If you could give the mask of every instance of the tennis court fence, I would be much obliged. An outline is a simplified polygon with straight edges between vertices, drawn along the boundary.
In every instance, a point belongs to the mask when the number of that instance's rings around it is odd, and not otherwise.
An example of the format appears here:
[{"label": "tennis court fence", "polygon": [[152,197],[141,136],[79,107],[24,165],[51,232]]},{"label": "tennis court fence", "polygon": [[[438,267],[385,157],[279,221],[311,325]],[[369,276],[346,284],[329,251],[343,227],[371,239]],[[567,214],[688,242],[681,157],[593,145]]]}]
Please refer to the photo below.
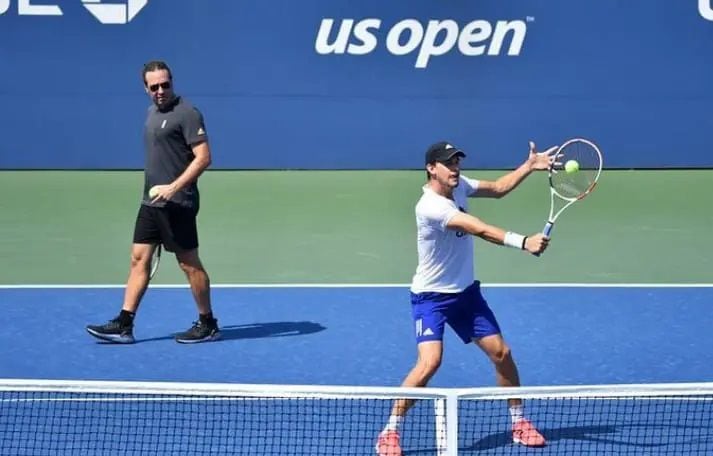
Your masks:
[{"label": "tennis court fence", "polygon": [[[0,379],[0,454],[13,456],[84,455],[373,455],[376,439],[388,418],[394,398],[418,399],[401,427],[402,454],[446,456],[479,454],[598,455],[713,455],[713,383],[692,383],[502,388],[415,388],[296,385],[264,385],[152,382],[86,381]],[[513,444],[507,398],[523,398],[526,414],[547,438],[547,446],[535,450]]]}]

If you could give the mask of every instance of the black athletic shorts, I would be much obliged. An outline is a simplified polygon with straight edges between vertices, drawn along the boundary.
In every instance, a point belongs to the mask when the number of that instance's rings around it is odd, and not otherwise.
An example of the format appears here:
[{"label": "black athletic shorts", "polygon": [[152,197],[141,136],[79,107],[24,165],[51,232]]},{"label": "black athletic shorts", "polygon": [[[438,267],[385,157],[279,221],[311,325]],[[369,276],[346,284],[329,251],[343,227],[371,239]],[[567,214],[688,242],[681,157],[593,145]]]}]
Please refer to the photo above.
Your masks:
[{"label": "black athletic shorts", "polygon": [[197,214],[193,208],[187,208],[173,204],[168,204],[164,207],[152,207],[141,204],[136,219],[133,242],[140,244],[163,244],[165,250],[172,252],[191,250],[198,247],[198,240],[196,220]]}]

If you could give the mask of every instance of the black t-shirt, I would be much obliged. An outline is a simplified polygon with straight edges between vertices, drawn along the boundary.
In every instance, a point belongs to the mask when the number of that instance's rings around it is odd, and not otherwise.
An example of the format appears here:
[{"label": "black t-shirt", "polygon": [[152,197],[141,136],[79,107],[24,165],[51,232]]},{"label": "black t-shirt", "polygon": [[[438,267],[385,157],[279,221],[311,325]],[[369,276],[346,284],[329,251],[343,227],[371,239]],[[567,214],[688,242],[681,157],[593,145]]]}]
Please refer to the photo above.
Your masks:
[{"label": "black t-shirt", "polygon": [[[145,169],[144,174],[145,180],[142,204],[160,207],[166,206],[164,201],[152,203],[148,195],[149,189],[156,185],[164,185],[169,184],[182,174],[194,158],[191,146],[208,140],[202,113],[182,97],[177,97],[172,105],[160,111],[154,103],[149,109],[144,129],[145,159]],[[171,201],[185,207],[198,209],[199,197],[197,182],[193,182],[175,194]]]}]

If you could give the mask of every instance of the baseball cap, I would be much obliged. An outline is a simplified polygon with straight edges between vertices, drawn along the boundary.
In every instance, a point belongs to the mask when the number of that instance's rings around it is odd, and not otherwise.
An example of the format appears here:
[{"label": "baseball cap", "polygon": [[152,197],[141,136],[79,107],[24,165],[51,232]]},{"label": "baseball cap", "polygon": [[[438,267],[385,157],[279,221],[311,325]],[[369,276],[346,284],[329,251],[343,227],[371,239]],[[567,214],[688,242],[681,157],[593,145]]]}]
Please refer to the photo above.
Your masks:
[{"label": "baseball cap", "polygon": [[436,162],[445,162],[457,155],[461,157],[466,157],[466,154],[461,150],[448,142],[442,141],[434,144],[429,147],[425,155],[425,164],[430,164]]}]

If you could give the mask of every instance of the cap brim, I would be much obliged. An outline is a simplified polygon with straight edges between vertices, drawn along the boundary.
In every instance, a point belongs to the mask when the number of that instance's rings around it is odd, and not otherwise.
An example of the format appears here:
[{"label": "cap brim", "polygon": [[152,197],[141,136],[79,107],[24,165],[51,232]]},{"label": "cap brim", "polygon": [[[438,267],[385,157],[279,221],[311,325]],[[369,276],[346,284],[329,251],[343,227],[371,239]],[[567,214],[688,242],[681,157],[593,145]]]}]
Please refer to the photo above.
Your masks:
[{"label": "cap brim", "polygon": [[453,148],[452,152],[450,149],[448,155],[441,157],[433,157],[429,159],[429,157],[426,158],[426,164],[438,162],[444,162],[448,161],[457,155],[465,159],[466,155],[462,150]]},{"label": "cap brim", "polygon": [[451,159],[456,156],[460,156],[460,157],[465,159],[466,155],[461,149],[457,149],[452,152],[452,153],[445,157],[441,159],[437,160],[438,161],[447,161]]}]

